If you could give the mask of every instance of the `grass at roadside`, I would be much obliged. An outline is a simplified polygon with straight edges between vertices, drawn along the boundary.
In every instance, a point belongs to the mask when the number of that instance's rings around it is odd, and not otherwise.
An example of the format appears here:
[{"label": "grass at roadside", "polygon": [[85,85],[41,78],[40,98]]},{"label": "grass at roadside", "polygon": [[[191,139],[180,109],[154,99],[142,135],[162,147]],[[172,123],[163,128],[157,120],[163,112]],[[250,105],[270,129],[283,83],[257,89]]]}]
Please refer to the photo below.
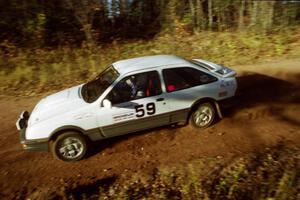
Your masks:
[{"label": "grass at roadside", "polygon": [[[203,170],[195,165],[190,165],[181,170],[171,171],[157,171],[151,179],[145,180],[137,178],[128,180],[124,183],[120,185],[116,184],[99,193],[100,199],[208,199],[273,199],[271,200],[299,199],[300,182],[299,171],[299,151],[285,149],[280,143],[278,146],[270,148],[261,153],[245,156],[227,164],[223,164],[213,163],[214,169],[207,175],[203,175]],[[202,168],[208,164],[202,161]]]},{"label": "grass at roadside", "polygon": [[259,35],[252,33],[238,33],[226,32],[222,33],[208,32],[204,32],[193,35],[188,35],[187,33],[175,34],[176,36],[169,34],[160,35],[153,39],[148,41],[132,41],[124,42],[116,41],[111,44],[90,48],[85,47],[79,48],[62,47],[55,49],[25,49],[17,48],[7,42],[1,43],[0,60],[0,91],[14,95],[32,95],[60,89],[85,82],[88,78],[96,74],[114,61],[122,59],[140,56],[158,54],[173,54],[189,58],[201,58],[228,65],[247,64],[274,59],[287,56],[296,57],[300,51],[299,49],[300,37],[297,31],[296,30],[270,35]]},{"label": "grass at roadside", "polygon": [[237,200],[251,199],[260,200],[264,199],[271,200],[278,200],[299,199],[300,181],[300,152],[298,148],[279,142],[276,146],[270,147],[262,151],[236,158],[234,158],[230,161],[224,161],[220,158],[204,158],[193,160],[187,165],[175,169],[159,167],[154,170],[152,174],[147,177],[142,176],[138,173],[130,176],[126,175],[122,175],[118,177],[110,177],[96,181],[88,185],[76,185],[65,182],[63,188],[50,194],[38,189],[32,194],[25,195],[31,199],[42,197],[48,199],[97,199],[101,200],[110,199],[126,199],[130,200],[141,199],[177,199],[192,200],[196,199],[213,200],[211,199],[220,200],[230,199]]}]

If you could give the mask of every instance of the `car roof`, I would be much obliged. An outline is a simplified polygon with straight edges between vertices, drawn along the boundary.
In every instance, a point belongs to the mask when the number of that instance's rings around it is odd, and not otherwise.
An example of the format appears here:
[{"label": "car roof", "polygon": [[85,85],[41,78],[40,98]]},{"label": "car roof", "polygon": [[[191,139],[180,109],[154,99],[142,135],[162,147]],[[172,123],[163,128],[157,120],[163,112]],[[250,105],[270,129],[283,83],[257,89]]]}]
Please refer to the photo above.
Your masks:
[{"label": "car roof", "polygon": [[114,68],[121,74],[125,74],[136,71],[163,66],[167,66],[177,64],[191,64],[191,63],[184,59],[174,55],[153,55],[155,56],[150,56],[140,57],[123,60],[118,61],[114,63],[113,64]]}]

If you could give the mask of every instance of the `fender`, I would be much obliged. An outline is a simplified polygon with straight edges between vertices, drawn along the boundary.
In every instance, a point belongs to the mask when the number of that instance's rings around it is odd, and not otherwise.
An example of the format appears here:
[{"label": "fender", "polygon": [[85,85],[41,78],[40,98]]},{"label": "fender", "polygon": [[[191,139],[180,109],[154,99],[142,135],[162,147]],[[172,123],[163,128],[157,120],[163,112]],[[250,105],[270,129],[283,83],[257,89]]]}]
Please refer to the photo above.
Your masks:
[{"label": "fender", "polygon": [[[211,98],[203,98],[201,99],[200,99],[193,103],[189,111],[190,114],[191,113],[195,107],[196,106],[200,104],[200,103],[209,102],[213,104],[219,117],[220,117],[221,120],[223,117],[221,110],[221,109],[218,103],[215,99]],[[189,117],[190,115],[189,113]]]},{"label": "fender", "polygon": [[217,101],[214,101],[215,107],[218,115],[220,119],[223,119],[223,115],[221,111],[221,109]]},{"label": "fender", "polygon": [[77,126],[69,125],[65,125],[67,126],[63,126],[56,129],[50,134],[49,140],[55,139],[61,132],[70,131],[75,131],[80,133],[87,137],[91,140],[93,141],[98,140],[104,138],[104,137],[101,132],[99,128],[94,128],[89,130],[85,130]]}]

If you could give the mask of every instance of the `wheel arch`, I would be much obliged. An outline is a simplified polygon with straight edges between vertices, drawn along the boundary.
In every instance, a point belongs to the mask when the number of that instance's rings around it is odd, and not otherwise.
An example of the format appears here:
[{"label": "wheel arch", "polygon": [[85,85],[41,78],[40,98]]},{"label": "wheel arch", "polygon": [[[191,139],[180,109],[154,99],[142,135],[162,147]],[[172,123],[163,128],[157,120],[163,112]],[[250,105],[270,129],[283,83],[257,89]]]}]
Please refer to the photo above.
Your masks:
[{"label": "wheel arch", "polygon": [[191,109],[190,107],[188,114],[188,118],[186,119],[189,119],[191,114],[192,114],[192,113],[200,104],[208,102],[209,103],[211,103],[215,110],[219,118],[222,119],[223,117],[220,107],[217,101],[218,100],[216,100],[212,98],[206,97],[208,98],[203,98],[199,99],[192,104]]},{"label": "wheel arch", "polygon": [[65,132],[69,132],[68,131],[72,132],[76,132],[83,136],[85,138],[89,138],[87,137],[86,137],[85,130],[79,127],[75,126],[64,126],[60,127],[56,129],[50,134],[49,141],[53,141],[60,135]]}]

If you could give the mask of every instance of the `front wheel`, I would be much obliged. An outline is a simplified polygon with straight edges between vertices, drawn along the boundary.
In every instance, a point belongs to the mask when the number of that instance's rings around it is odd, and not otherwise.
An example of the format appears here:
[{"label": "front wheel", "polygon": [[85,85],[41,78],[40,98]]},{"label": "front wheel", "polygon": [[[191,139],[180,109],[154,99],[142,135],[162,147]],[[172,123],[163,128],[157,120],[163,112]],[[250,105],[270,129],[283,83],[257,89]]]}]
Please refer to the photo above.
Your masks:
[{"label": "front wheel", "polygon": [[193,110],[190,116],[189,120],[192,125],[197,128],[206,128],[210,126],[214,120],[215,116],[215,111],[214,106],[210,103],[207,102],[207,103],[200,104],[195,110]]},{"label": "front wheel", "polygon": [[85,155],[87,151],[87,144],[85,138],[79,134],[75,132],[66,132],[59,136],[58,136],[56,140],[52,143],[51,148],[53,155],[58,159],[65,161],[77,161],[83,158]]}]

